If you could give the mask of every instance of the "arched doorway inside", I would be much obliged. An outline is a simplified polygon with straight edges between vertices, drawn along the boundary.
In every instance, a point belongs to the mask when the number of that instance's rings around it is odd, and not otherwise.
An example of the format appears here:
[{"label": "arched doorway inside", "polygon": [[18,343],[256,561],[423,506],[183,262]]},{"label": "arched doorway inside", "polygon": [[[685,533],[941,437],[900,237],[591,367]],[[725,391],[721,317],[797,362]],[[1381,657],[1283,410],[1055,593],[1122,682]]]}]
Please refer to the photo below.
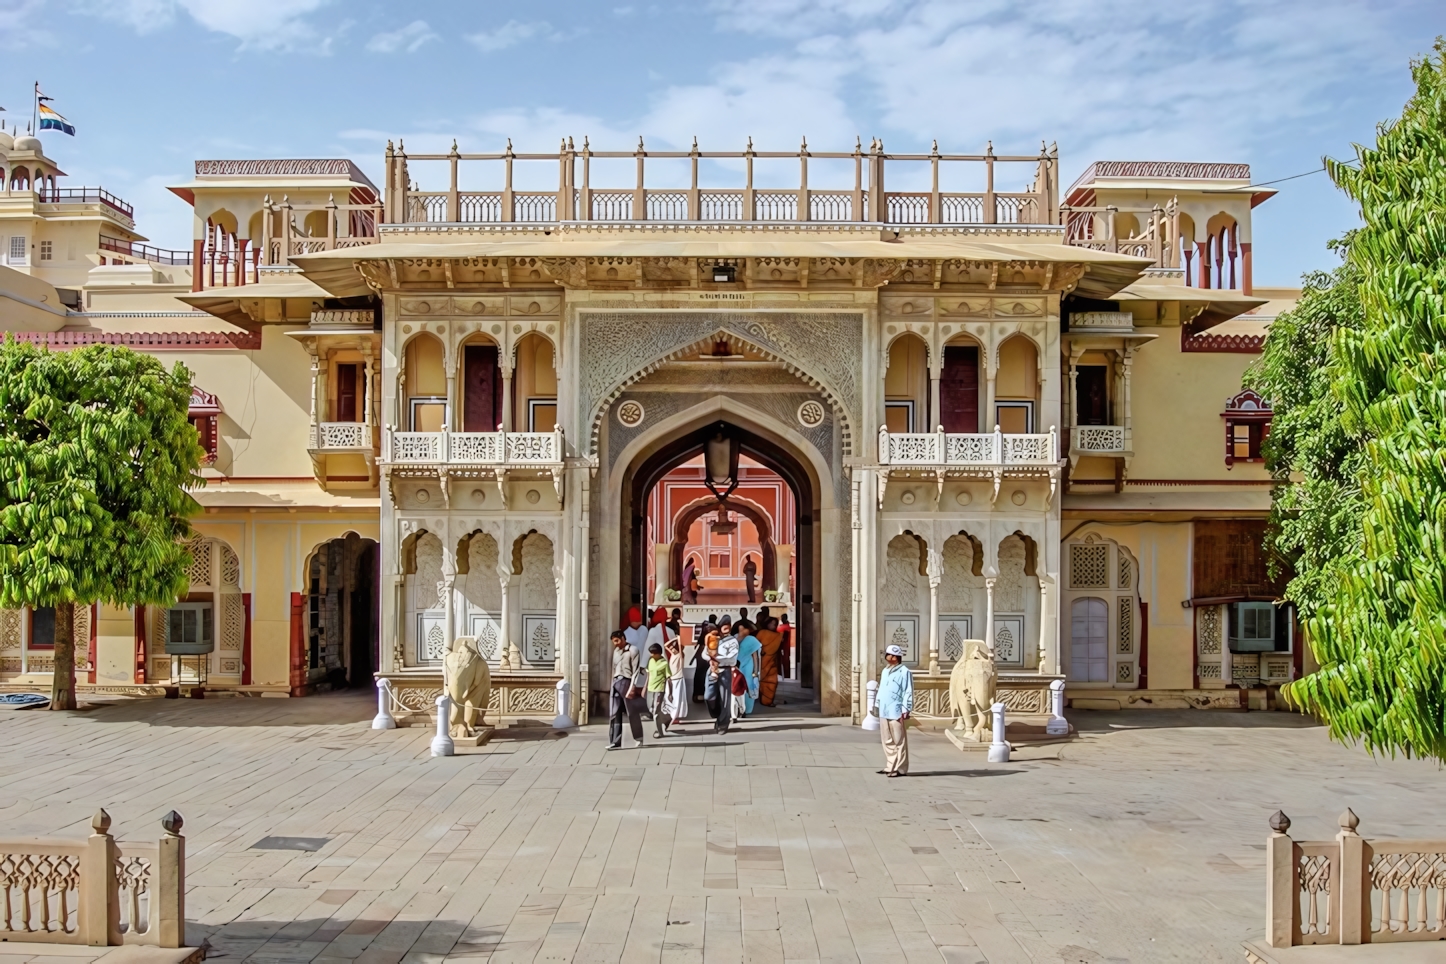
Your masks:
[{"label": "arched doorway inside", "polygon": [[[803,462],[790,449],[741,425],[720,419],[686,431],[659,446],[633,466],[622,488],[624,537],[620,542],[620,600],[626,605],[646,606],[658,597],[660,563],[663,588],[681,589],[681,577],[688,551],[710,551],[708,544],[691,545],[688,532],[710,515],[717,520],[718,498],[699,496],[673,518],[672,531],[649,532],[650,500],[666,477],[689,464],[703,465],[706,445],[721,435],[736,449],[735,467],[739,486],[724,500],[730,523],[752,525],[759,538],[758,574],[762,583],[754,604],[736,603],[730,608],[767,606],[762,593],[780,587],[779,546],[790,547],[789,611],[793,628],[794,674],[806,688],[818,689],[820,668],[816,653],[817,558],[814,484]],[[740,496],[752,467],[759,469],[757,482],[776,478],[780,491],[776,516],[771,519],[754,498]],[[736,555],[737,543],[729,544],[729,572],[741,571],[743,557]]]},{"label": "arched doorway inside", "polygon": [[349,532],[344,537],[332,539],[316,547],[308,561],[305,628],[308,681],[318,689],[371,686],[378,664],[379,596],[379,554],[377,542]]}]

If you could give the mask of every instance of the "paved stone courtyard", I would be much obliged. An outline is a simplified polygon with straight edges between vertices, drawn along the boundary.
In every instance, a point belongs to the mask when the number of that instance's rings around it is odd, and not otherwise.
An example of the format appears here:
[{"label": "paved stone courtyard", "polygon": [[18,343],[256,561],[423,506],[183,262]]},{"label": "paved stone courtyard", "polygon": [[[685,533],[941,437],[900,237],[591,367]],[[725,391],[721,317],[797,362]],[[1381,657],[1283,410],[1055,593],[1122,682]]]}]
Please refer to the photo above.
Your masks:
[{"label": "paved stone courtyard", "polygon": [[[784,707],[721,737],[681,734],[642,749],[606,752],[603,726],[558,735],[542,728],[514,728],[451,759],[431,759],[426,730],[371,731],[371,694],[351,693],[292,700],[131,701],[74,712],[0,711],[0,835],[84,835],[96,806],[107,807],[121,837],[155,837],[164,811],[181,811],[188,840],[188,937],[225,962],[403,964],[461,961],[765,961],[1128,962],[1242,960],[1239,943],[1262,931],[1266,817],[1283,807],[1298,838],[1327,839],[1343,807],[1354,807],[1366,835],[1438,836],[1446,819],[1446,777],[1430,762],[1383,760],[1329,743],[1323,730],[1289,714],[1184,712],[1077,713],[1082,738],[1068,745],[1022,751],[1007,765],[959,753],[938,733],[914,732],[912,776],[885,781],[875,734]],[[267,837],[325,838],[316,851],[256,848]]]}]

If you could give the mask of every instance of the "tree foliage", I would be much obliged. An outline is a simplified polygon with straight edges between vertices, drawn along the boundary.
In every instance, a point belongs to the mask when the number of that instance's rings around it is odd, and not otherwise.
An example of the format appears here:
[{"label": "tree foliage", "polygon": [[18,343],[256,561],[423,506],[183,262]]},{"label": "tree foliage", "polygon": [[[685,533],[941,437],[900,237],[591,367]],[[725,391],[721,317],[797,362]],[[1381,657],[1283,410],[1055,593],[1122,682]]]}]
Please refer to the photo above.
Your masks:
[{"label": "tree foliage", "polygon": [[1438,40],[1435,54],[1411,65],[1417,88],[1398,120],[1379,126],[1374,147],[1357,146],[1353,164],[1326,161],[1331,178],[1359,204],[1363,225],[1350,239],[1349,260],[1360,275],[1363,326],[1339,330],[1333,338],[1334,393],[1341,402],[1341,429],[1365,442],[1357,478],[1362,502],[1360,556],[1342,565],[1307,630],[1323,668],[1288,687],[1287,696],[1321,716],[1337,739],[1360,740],[1369,750],[1446,758],[1446,63],[1446,46]]},{"label": "tree foliage", "polygon": [[202,483],[197,471],[203,454],[195,428],[189,424],[190,374],[179,363],[170,373],[154,358],[123,348],[100,345],[54,353],[8,338],[0,346],[0,607],[56,607],[54,708],[74,707],[72,622],[74,606],[102,602],[115,605],[170,604],[186,586],[188,519],[197,506],[185,488]]},{"label": "tree foliage", "polygon": [[[1331,385],[1340,372],[1333,347],[1341,330],[1359,331],[1364,324],[1360,295],[1361,269],[1348,258],[1337,270],[1307,274],[1298,306],[1272,321],[1262,355],[1246,374],[1246,384],[1271,401],[1274,414],[1263,452],[1275,481],[1268,537],[1274,570],[1286,569],[1293,575],[1284,593],[1306,620],[1312,617],[1333,591],[1340,571],[1362,558],[1361,519],[1363,500],[1357,480],[1364,457],[1362,438],[1342,425],[1343,404]],[[1350,241],[1333,242],[1331,246],[1346,255]]]}]

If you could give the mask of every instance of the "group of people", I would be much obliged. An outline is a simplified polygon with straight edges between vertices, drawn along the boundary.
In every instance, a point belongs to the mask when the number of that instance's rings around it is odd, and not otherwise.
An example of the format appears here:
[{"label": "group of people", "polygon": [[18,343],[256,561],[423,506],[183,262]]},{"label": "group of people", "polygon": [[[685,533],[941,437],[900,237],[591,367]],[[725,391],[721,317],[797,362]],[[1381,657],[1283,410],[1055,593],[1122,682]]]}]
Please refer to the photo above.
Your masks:
[{"label": "group of people", "polygon": [[780,673],[788,674],[788,655],[780,620],[761,608],[755,623],[742,608],[739,618],[710,616],[693,630],[693,683],[691,695],[687,691],[679,610],[655,609],[646,631],[641,610],[634,606],[628,613],[628,627],[612,632],[613,666],[610,694],[609,749],[622,749],[623,722],[626,717],[635,745],[643,745],[643,721],[654,723],[654,737],[660,739],[688,717],[688,701],[706,704],[715,735],[726,733],[731,725],[749,715],[757,704],[774,706]]}]

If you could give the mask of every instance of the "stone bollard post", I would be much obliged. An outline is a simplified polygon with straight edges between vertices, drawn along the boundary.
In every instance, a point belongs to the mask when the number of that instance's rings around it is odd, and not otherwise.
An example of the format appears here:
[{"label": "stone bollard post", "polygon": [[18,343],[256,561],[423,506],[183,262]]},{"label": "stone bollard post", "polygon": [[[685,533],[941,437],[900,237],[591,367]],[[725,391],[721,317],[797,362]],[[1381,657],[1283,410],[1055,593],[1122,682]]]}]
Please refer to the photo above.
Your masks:
[{"label": "stone bollard post", "polygon": [[879,685],[877,681],[871,680],[866,683],[866,704],[864,716],[861,722],[861,729],[869,731],[879,731],[880,723],[877,713],[877,695]]},{"label": "stone bollard post", "polygon": [[1061,680],[1054,680],[1049,685],[1051,701],[1051,717],[1046,726],[1046,735],[1069,735],[1069,725],[1064,716],[1064,700],[1065,682]]},{"label": "stone bollard post", "polygon": [[[1369,942],[1372,912],[1371,891],[1370,860],[1366,853],[1367,845],[1357,832],[1359,818],[1348,808],[1339,818],[1340,831],[1336,838],[1339,845],[1339,875],[1340,887],[1336,905],[1339,910],[1339,944],[1344,945],[1358,945]],[[1424,887],[1421,888],[1421,903],[1425,904]]]},{"label": "stone bollard post", "polygon": [[1272,835],[1267,839],[1265,856],[1267,880],[1265,941],[1271,947],[1288,947],[1294,944],[1298,928],[1296,922],[1299,916],[1298,885],[1295,877],[1297,861],[1294,842],[1287,834],[1292,821],[1279,809],[1268,819]]},{"label": "stone bollard post", "polygon": [[576,725],[568,712],[570,708],[570,683],[565,679],[560,679],[556,685],[556,715],[552,724],[554,729],[567,729]]},{"label": "stone bollard post", "polygon": [[377,679],[378,711],[372,722],[371,728],[375,730],[396,729],[397,724],[390,710],[390,695],[391,685],[389,680],[385,678]]},{"label": "stone bollard post", "polygon": [[1005,738],[1006,731],[1005,712],[1006,708],[1004,702],[995,702],[991,708],[993,723],[992,741],[989,748],[987,758],[988,762],[1009,762],[1011,748]]},{"label": "stone bollard post", "polygon": [[93,833],[88,838],[86,848],[80,862],[78,928],[85,944],[98,947],[121,945],[119,886],[115,870],[117,854],[116,844],[110,832],[111,818],[103,808],[95,813],[92,822]]},{"label": "stone bollard post", "polygon": [[163,948],[182,948],[186,946],[185,927],[185,838],[180,834],[184,819],[173,809],[163,817],[161,823],[166,834],[158,842],[159,865],[154,871],[151,894],[151,928],[156,929],[158,945]]},{"label": "stone bollard post", "polygon": [[444,693],[437,698],[436,703],[438,713],[436,735],[431,743],[430,750],[433,757],[454,755],[455,746],[449,732],[450,720],[450,713],[452,702],[449,696]]}]

